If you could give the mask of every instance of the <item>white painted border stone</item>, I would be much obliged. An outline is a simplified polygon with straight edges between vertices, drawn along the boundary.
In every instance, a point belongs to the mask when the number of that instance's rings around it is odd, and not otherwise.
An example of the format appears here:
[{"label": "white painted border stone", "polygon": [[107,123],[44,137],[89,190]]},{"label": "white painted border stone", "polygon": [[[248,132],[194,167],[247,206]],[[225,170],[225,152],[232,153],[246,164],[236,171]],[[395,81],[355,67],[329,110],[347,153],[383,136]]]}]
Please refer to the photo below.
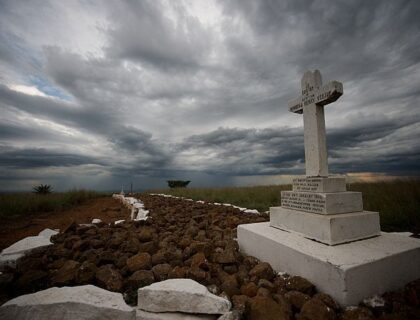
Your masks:
[{"label": "white painted border stone", "polygon": [[238,241],[240,249],[244,254],[250,255],[267,262],[276,270],[304,277],[316,285],[319,290],[331,295],[338,302],[343,305],[356,305],[363,299],[374,295],[401,288],[407,283],[420,278],[420,240],[392,234],[384,233],[377,237],[335,246],[330,246],[302,237],[297,234],[280,230],[272,227],[267,223],[244,224],[238,226]]}]

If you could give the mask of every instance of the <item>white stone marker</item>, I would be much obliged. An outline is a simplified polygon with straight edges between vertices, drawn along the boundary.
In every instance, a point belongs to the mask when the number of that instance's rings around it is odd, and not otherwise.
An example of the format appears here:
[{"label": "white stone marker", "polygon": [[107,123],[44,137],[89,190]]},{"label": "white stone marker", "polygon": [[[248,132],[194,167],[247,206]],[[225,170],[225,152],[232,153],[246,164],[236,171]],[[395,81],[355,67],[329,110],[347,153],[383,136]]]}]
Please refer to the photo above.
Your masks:
[{"label": "white stone marker", "polygon": [[327,152],[326,143],[325,123],[324,112],[324,106],[337,100],[343,93],[343,86],[340,82],[334,81],[330,82],[326,86],[322,86],[322,80],[320,70],[315,70],[314,72],[306,71],[301,81],[302,96],[289,102],[289,111],[296,113],[303,113],[304,123],[305,160],[307,176],[328,176]]},{"label": "white stone marker", "polygon": [[303,113],[306,171],[306,177],[293,179],[293,191],[281,191],[281,206],[270,208],[270,223],[258,223],[238,226],[238,243],[242,252],[270,263],[275,270],[301,276],[312,282],[320,289],[334,298],[340,303],[346,305],[356,304],[364,298],[390,290],[398,289],[408,282],[420,278],[420,240],[380,232],[379,213],[363,211],[362,193],[346,191],[345,178],[337,176],[329,177],[325,134],[324,105],[335,101],[343,94],[343,85],[335,80],[322,87],[321,73],[317,69],[315,72],[307,71],[302,78],[302,96],[288,103],[291,112]]}]

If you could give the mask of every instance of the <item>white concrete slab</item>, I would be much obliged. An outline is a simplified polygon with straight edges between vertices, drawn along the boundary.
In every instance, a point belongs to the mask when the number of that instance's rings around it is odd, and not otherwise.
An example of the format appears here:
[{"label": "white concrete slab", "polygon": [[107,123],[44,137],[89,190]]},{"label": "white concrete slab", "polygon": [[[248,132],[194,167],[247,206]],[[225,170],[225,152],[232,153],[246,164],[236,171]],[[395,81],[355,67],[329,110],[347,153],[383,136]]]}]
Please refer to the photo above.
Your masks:
[{"label": "white concrete slab", "polygon": [[324,215],[288,209],[280,207],[272,207],[270,210],[270,226],[289,231],[296,232],[305,237],[319,241],[326,244],[333,245],[363,239],[380,235],[379,213],[375,212],[365,211],[360,212],[331,215]]},{"label": "white concrete slab", "polygon": [[100,319],[111,320],[135,320],[135,310],[126,304],[123,299],[122,294],[108,291],[91,285],[84,286],[72,287],[52,288],[34,293],[17,297],[7,302],[0,307],[0,318],[4,320],[14,320],[18,319],[23,320],[37,320],[52,319],[75,320]]},{"label": "white concrete slab", "polygon": [[295,233],[280,230],[272,227],[267,223],[246,224],[238,226],[238,243],[242,252],[267,262],[277,271],[281,271],[304,277],[316,285],[319,290],[330,295],[343,305],[356,305],[363,299],[383,292],[400,288],[407,283],[420,277],[420,240],[392,234],[382,233],[377,237],[335,246],[329,246],[303,237]]},{"label": "white concrete slab", "polygon": [[344,192],[326,193],[322,193],[287,191],[281,191],[281,206],[285,208],[321,214],[336,214],[363,211],[363,207],[362,192],[352,192],[348,191]]}]

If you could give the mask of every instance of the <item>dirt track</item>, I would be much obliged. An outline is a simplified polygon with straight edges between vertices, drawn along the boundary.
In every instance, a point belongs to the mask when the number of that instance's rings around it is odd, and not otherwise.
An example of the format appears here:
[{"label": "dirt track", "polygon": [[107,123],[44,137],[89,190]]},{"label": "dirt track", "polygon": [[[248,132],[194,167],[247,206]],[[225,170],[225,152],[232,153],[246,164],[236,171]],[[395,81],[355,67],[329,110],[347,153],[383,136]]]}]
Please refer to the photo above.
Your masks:
[{"label": "dirt track", "polygon": [[129,211],[122,206],[120,202],[110,197],[104,197],[102,198],[92,199],[81,205],[61,212],[55,212],[32,214],[9,219],[0,219],[0,250],[4,249],[17,241],[26,237],[36,235],[46,228],[63,230],[64,227],[70,224],[73,220],[77,223],[90,223],[94,218],[98,218],[107,223],[117,220],[129,218]]}]

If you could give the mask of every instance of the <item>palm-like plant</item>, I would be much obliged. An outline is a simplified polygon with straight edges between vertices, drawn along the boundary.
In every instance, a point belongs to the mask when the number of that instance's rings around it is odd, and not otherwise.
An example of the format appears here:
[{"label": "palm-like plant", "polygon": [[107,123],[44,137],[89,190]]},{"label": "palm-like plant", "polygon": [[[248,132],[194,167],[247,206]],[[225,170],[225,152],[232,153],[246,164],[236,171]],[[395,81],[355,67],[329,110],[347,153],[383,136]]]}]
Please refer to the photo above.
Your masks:
[{"label": "palm-like plant", "polygon": [[33,187],[34,193],[39,194],[50,194],[52,192],[52,188],[51,185],[46,185],[40,184],[40,185]]},{"label": "palm-like plant", "polygon": [[169,187],[172,188],[185,188],[190,182],[191,181],[174,180],[168,180],[167,182]]}]

